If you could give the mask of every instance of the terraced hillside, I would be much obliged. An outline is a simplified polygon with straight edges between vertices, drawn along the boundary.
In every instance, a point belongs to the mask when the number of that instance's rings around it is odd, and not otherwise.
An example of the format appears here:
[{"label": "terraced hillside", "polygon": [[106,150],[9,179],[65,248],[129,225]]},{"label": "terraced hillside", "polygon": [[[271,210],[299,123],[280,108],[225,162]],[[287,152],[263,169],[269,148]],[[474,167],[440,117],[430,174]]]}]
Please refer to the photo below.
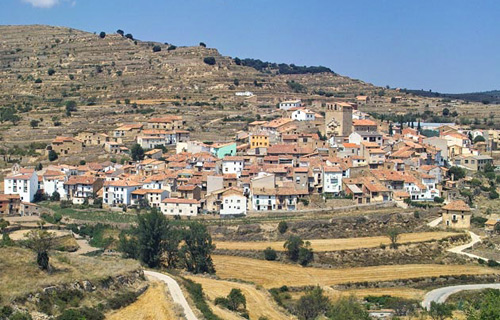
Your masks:
[{"label": "terraced hillside", "polygon": [[[110,34],[102,38],[98,35],[68,28],[34,25],[32,26],[0,26],[0,81],[1,87],[0,98],[3,102],[21,98],[50,101],[72,97],[83,99],[98,99],[102,101],[129,98],[134,99],[173,98],[178,95],[205,98],[211,95],[227,93],[249,89],[262,94],[272,93],[293,94],[293,90],[285,82],[294,78],[308,83],[313,87],[321,87],[326,90],[351,91],[377,88],[359,81],[331,74],[325,74],[298,76],[290,75],[280,76],[259,72],[253,68],[236,65],[232,58],[221,56],[217,50],[201,46],[193,47],[177,47],[174,51],[170,45],[129,39],[118,34]],[[215,57],[216,65],[209,65],[203,62],[204,57]],[[152,52],[155,45],[160,46],[161,52]],[[234,84],[234,79],[238,79],[238,86]],[[49,76],[49,70],[54,70],[53,74]]]}]

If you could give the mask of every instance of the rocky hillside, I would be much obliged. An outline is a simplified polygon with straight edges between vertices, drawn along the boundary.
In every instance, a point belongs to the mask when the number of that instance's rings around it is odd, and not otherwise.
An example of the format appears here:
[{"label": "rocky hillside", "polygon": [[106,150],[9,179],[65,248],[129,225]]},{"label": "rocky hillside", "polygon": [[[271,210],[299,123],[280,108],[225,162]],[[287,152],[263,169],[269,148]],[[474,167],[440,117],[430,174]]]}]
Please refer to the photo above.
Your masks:
[{"label": "rocky hillside", "polygon": [[[260,72],[253,68],[236,64],[232,58],[221,56],[217,50],[201,46],[193,47],[175,47],[165,44],[133,40],[118,34],[110,34],[102,38],[98,35],[69,28],[34,25],[35,26],[0,26],[0,101],[5,102],[22,99],[37,101],[56,101],[60,99],[76,98],[84,101],[95,100],[102,101],[128,98],[133,99],[177,99],[186,95],[203,98],[222,95],[234,96],[234,92],[247,90],[264,95],[271,93],[280,94],[284,97],[295,95],[296,91],[311,92],[319,89],[329,92],[347,94],[371,91],[378,89],[370,85],[331,73],[296,75],[276,75],[277,72]],[[306,86],[308,90],[298,90],[286,84],[292,79]],[[215,57],[215,65],[209,65],[203,61],[205,57]],[[159,46],[161,51],[153,53],[153,46]]]}]

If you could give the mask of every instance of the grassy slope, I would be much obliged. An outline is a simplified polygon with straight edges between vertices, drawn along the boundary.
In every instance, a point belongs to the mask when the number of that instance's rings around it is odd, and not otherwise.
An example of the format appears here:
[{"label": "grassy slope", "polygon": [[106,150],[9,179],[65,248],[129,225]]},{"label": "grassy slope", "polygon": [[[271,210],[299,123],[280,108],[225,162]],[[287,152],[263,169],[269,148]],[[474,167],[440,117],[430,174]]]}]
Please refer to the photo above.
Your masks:
[{"label": "grassy slope", "polygon": [[260,317],[266,317],[269,319],[274,319],[281,320],[292,319],[294,318],[280,311],[278,306],[274,302],[272,298],[265,292],[258,289],[253,285],[213,279],[196,276],[187,277],[197,283],[201,284],[209,300],[213,301],[218,297],[227,296],[232,289],[235,288],[241,289],[246,298],[248,311],[251,319],[257,319]]},{"label": "grassy slope", "polygon": [[27,293],[34,292],[48,286],[66,283],[81,280],[94,280],[101,279],[111,276],[133,271],[140,267],[136,261],[113,258],[94,258],[64,254],[65,253],[52,253],[50,263],[55,269],[52,274],[48,274],[40,270],[36,264],[36,257],[34,253],[26,249],[11,247],[6,248],[0,248],[0,294],[3,302],[8,301],[16,297],[26,295]]},{"label": "grassy slope", "polygon": [[146,292],[141,295],[136,302],[122,309],[107,314],[106,318],[110,320],[133,320],[142,319],[146,320],[151,319],[151,320],[158,319],[176,319],[175,306],[169,295],[167,295],[165,285],[159,282],[153,282]]},{"label": "grassy slope", "polygon": [[[349,250],[363,248],[369,248],[378,247],[381,243],[386,245],[390,244],[389,238],[384,236],[379,236],[375,237],[364,237],[356,238],[334,239],[322,239],[308,240],[315,251],[320,252],[345,250]],[[263,250],[269,247],[279,251],[283,251],[283,241],[269,242],[233,242],[215,241],[216,247],[218,249],[237,250]],[[424,232],[420,233],[407,233],[400,236],[398,243],[410,243],[444,239],[459,233],[445,232]]]},{"label": "grassy slope", "polygon": [[261,285],[267,288],[278,287],[284,285],[292,286],[321,285],[332,285],[352,282],[377,281],[386,281],[425,277],[434,277],[446,275],[465,275],[498,273],[500,271],[484,267],[465,265],[443,265],[431,264],[421,265],[417,264],[388,266],[362,267],[338,269],[304,268],[300,266],[240,257],[213,255],[213,258],[218,276],[224,279],[239,279]]}]

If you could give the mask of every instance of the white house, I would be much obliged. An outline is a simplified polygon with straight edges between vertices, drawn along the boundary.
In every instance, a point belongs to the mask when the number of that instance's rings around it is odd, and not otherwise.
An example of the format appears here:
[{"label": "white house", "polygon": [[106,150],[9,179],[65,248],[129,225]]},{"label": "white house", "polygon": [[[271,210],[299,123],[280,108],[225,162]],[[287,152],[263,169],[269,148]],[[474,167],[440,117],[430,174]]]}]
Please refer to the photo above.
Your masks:
[{"label": "white house", "polygon": [[138,136],[137,138],[137,142],[142,148],[149,149],[153,149],[157,147],[158,146],[165,146],[168,144],[166,139],[164,137],[156,136]]},{"label": "white house", "polygon": [[64,184],[68,179],[66,175],[60,172],[56,171],[51,171],[47,170],[42,177],[43,187],[44,193],[50,197],[56,192],[60,195],[61,198],[66,198],[66,193],[64,188]]},{"label": "white house", "polygon": [[132,192],[142,187],[142,184],[137,182],[131,181],[118,180],[114,181],[107,181],[104,183],[103,198],[103,204],[107,205],[111,207],[116,206],[125,205],[127,206],[132,204]]},{"label": "white house", "polygon": [[276,201],[277,203],[276,193],[274,189],[267,189],[255,188],[252,190],[251,201],[252,205],[252,209],[256,211],[265,211],[276,210]]},{"label": "white house", "polygon": [[279,107],[282,110],[288,110],[292,108],[297,108],[302,106],[301,100],[286,100],[288,101],[284,101],[280,102]]},{"label": "white house", "polygon": [[38,177],[36,173],[33,169],[25,169],[21,168],[19,171],[15,171],[4,179],[4,194],[15,194],[19,195],[22,202],[32,202],[38,190]]},{"label": "white house", "polygon": [[247,198],[243,195],[243,191],[235,188],[229,188],[222,193],[222,199],[220,213],[221,216],[228,215],[247,215]]},{"label": "white house", "polygon": [[379,132],[367,131],[359,131],[355,132],[354,132],[349,135],[349,143],[352,143],[357,145],[361,145],[362,142],[368,142],[377,143],[381,147],[383,143],[382,134],[378,133]]},{"label": "white house", "polygon": [[292,112],[291,117],[293,120],[300,121],[314,121],[315,119],[315,112],[309,110],[304,108],[300,108]]},{"label": "white house", "polygon": [[161,206],[161,212],[165,215],[169,215],[192,216],[196,216],[198,213],[200,205],[199,201],[194,199],[185,199],[171,198],[167,198],[162,201]]},{"label": "white house", "polygon": [[240,156],[225,156],[222,160],[222,170],[223,174],[236,174],[238,178],[240,177],[244,167],[244,158]]},{"label": "white house", "polygon": [[75,204],[79,203],[79,204],[83,203],[86,199],[94,197],[101,188],[102,186],[102,179],[91,176],[70,176],[68,181],[64,182],[64,188],[67,201],[68,200],[72,200]]},{"label": "white house", "polygon": [[131,202],[132,205],[140,205],[142,201],[146,201],[149,206],[155,208],[160,208],[163,200],[169,197],[169,193],[167,190],[155,189],[137,189],[131,192],[132,197]]},{"label": "white house", "polygon": [[342,190],[342,180],[343,172],[340,167],[336,166],[329,167],[325,166],[323,169],[323,192],[326,193],[334,194],[338,195]]}]

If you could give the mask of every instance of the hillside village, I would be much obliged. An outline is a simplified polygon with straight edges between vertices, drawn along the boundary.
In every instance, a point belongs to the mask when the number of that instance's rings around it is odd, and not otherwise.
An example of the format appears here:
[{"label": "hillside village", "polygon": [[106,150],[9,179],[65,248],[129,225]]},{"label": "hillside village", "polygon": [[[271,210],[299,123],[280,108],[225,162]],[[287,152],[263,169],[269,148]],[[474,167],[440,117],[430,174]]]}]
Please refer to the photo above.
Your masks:
[{"label": "hillside village", "polygon": [[[497,121],[500,110],[493,105],[432,97],[418,97],[403,89],[376,86],[336,74],[328,68],[267,63],[259,60],[225,57],[202,42],[197,47],[178,47],[172,44],[141,41],[119,29],[116,34],[93,34],[68,28],[44,26],[0,26],[4,36],[0,43],[0,181],[0,305],[0,319],[44,319],[226,319],[335,319],[345,306],[358,312],[352,319],[438,319],[433,312],[444,312],[439,319],[466,318],[469,299],[477,310],[488,298],[498,299],[498,291],[464,291],[444,297],[432,295],[437,289],[474,284],[486,290],[500,287],[500,173],[500,132]],[[46,240],[35,235],[48,237],[50,243],[43,252],[32,244]],[[18,313],[29,314],[26,318],[13,318]]]},{"label": "hillside village", "polygon": [[[10,211],[3,214],[22,213],[24,204],[31,204],[43,198],[54,198],[78,204],[100,201],[104,207],[123,210],[132,207],[156,207],[169,216],[192,216],[217,213],[222,217],[236,217],[262,211],[285,211],[327,209],[334,199],[350,199],[353,205],[385,203],[394,202],[403,207],[412,202],[450,202],[463,198],[457,190],[464,177],[456,178],[449,171],[450,167],[462,168],[470,172],[484,171],[488,167],[493,167],[493,159],[489,154],[496,149],[498,134],[495,130],[470,130],[466,127],[453,124],[418,123],[389,125],[359,110],[356,102],[341,102],[333,100],[314,101],[311,105],[303,105],[300,100],[286,100],[278,104],[282,117],[269,121],[258,120],[248,124],[248,131],[239,131],[231,141],[213,143],[191,140],[182,117],[169,115],[150,118],[146,123],[124,123],[106,134],[83,131],[73,136],[57,136],[47,148],[46,154],[55,153],[56,157],[85,153],[86,147],[97,146],[114,156],[127,155],[134,159],[120,163],[115,160],[98,163],[82,163],[75,166],[56,161],[41,169],[15,166],[4,182],[4,192],[11,202]],[[434,131],[433,136],[423,136],[421,130]]]}]

